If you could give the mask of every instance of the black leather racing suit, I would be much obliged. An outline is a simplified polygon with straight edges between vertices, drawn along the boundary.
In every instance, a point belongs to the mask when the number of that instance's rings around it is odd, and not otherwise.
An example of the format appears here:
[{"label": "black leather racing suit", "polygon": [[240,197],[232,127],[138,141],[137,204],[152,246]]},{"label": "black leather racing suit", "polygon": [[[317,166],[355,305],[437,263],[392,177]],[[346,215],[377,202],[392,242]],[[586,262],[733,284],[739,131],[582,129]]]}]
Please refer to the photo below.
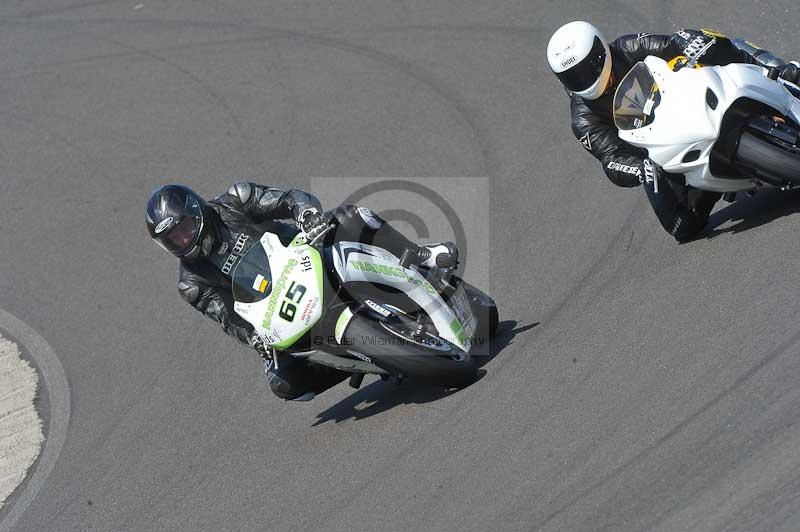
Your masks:
[{"label": "black leather racing suit", "polygon": [[[615,184],[622,187],[637,187],[646,171],[652,171],[646,150],[635,147],[621,140],[614,125],[612,110],[614,93],[619,82],[635,64],[650,55],[657,56],[668,61],[679,56],[697,59],[698,63],[708,65],[726,65],[732,63],[762,64],[760,54],[751,55],[738,47],[729,39],[712,32],[685,29],[668,36],[644,33],[619,37],[609,45],[612,58],[612,86],[599,99],[590,101],[573,94],[571,100],[572,129],[576,137],[586,149],[600,161],[607,176]],[[720,199],[720,194],[696,189],[686,185],[683,175],[661,173],[659,192],[655,193],[652,183],[644,183],[647,196],[662,226],[679,241],[690,240],[702,230],[714,205]]]},{"label": "black leather racing suit", "polygon": [[[282,190],[241,181],[231,186],[228,192],[209,202],[210,212],[206,214],[218,233],[217,241],[209,257],[180,261],[179,292],[182,298],[207,317],[219,323],[225,332],[243,344],[252,345],[253,327],[233,311],[231,276],[240,259],[267,229],[280,234],[283,230],[296,232],[295,225],[301,213],[308,208],[321,209],[319,200],[311,194],[298,190]],[[338,225],[334,238],[368,241],[400,256],[406,248],[417,249],[404,236],[367,209],[344,204],[331,212]],[[272,391],[281,398],[292,399],[309,392],[319,393],[346,378],[348,374],[316,365],[307,365],[290,357],[283,357],[276,371],[273,365],[266,376]],[[280,222],[294,222],[290,226]]]}]

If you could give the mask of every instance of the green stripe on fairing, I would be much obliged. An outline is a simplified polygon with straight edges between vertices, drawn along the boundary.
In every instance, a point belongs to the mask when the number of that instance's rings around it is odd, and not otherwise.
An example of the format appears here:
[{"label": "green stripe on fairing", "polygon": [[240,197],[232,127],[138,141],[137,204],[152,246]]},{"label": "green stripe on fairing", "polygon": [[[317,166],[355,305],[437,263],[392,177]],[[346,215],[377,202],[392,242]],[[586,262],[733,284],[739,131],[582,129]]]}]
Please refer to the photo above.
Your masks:
[{"label": "green stripe on fairing", "polygon": [[344,332],[346,327],[353,315],[353,314],[349,307],[345,308],[339,316],[336,323],[334,333],[337,343],[341,343]]},{"label": "green stripe on fairing", "polygon": [[390,276],[404,279],[411,284],[415,286],[420,286],[431,294],[438,295],[438,293],[434,288],[427,280],[418,278],[409,274],[407,270],[401,267],[353,260],[349,263],[354,269],[386,276]]},{"label": "green stripe on fairing", "polygon": [[455,335],[457,339],[462,346],[466,346],[467,342],[467,337],[464,331],[462,326],[458,320],[454,319],[450,324],[450,329]]}]

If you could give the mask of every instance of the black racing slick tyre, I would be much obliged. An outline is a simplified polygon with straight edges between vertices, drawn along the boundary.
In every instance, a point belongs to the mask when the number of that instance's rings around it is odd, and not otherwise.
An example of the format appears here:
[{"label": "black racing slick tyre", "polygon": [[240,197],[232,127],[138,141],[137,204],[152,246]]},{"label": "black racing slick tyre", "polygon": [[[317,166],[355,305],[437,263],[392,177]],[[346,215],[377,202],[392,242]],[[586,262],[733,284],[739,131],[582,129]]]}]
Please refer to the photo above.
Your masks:
[{"label": "black racing slick tyre", "polygon": [[476,360],[470,355],[448,342],[441,341],[434,346],[427,346],[405,338],[385,322],[379,322],[360,315],[355,315],[347,325],[343,335],[347,338],[348,349],[356,352],[369,358],[371,362],[396,376],[411,377],[433,384],[446,387],[463,387],[472,383],[476,378],[478,367]]},{"label": "black racing slick tyre", "polygon": [[788,181],[794,184],[800,185],[800,148],[786,143],[778,139],[764,138],[745,130],[740,139],[736,159],[741,165],[770,177]]}]

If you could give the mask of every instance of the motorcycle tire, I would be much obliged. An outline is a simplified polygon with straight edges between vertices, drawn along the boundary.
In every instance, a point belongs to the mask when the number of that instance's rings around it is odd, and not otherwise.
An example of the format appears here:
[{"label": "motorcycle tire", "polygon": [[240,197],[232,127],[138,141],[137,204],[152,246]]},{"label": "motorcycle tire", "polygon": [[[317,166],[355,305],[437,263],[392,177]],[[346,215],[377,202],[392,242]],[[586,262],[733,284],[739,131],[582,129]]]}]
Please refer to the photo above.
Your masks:
[{"label": "motorcycle tire", "polygon": [[737,152],[737,161],[743,166],[761,172],[766,176],[783,180],[800,185],[800,148],[784,142],[776,138],[762,137],[748,131],[744,131],[741,136]]},{"label": "motorcycle tire", "polygon": [[347,326],[344,333],[352,350],[367,356],[376,365],[396,376],[415,378],[439,386],[460,388],[469,385],[475,380],[478,369],[477,361],[473,357],[456,346],[443,340],[438,348],[432,348],[402,337],[388,329],[386,322],[379,322],[360,315],[355,315]]}]

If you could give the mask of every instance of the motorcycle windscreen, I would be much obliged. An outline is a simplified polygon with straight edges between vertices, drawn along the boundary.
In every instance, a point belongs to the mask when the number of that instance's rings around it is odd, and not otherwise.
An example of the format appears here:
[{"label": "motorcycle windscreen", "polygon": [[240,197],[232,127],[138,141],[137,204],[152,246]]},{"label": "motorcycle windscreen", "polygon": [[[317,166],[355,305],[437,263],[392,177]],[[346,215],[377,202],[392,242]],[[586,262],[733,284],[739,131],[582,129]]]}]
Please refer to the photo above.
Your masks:
[{"label": "motorcycle windscreen", "polygon": [[613,103],[614,123],[619,130],[630,130],[642,128],[652,123],[655,118],[655,111],[661,101],[661,95],[655,80],[644,62],[638,62],[623,79],[616,90]]},{"label": "motorcycle windscreen", "polygon": [[262,300],[272,292],[272,282],[269,261],[264,248],[260,243],[255,243],[241,260],[234,271],[232,278],[232,290],[234,300],[243,303],[253,303]]}]

